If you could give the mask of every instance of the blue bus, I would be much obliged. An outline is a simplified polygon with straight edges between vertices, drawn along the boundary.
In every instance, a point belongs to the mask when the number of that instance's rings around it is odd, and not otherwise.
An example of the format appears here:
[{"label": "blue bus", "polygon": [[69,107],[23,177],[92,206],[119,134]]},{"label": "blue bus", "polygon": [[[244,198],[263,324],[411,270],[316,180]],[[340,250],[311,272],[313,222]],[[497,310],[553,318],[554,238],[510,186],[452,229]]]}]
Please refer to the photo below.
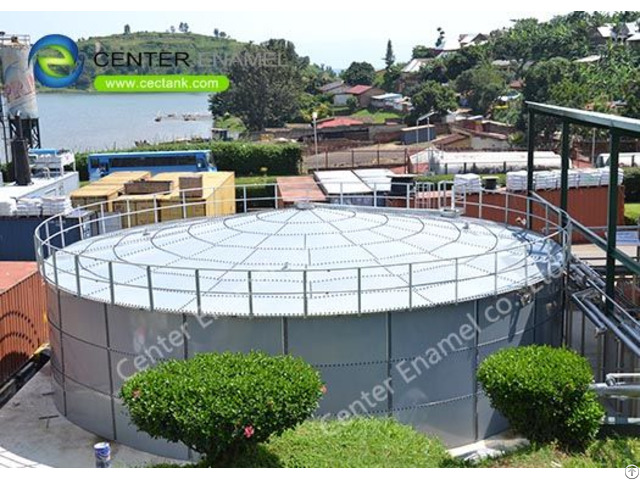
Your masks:
[{"label": "blue bus", "polygon": [[163,172],[209,172],[217,170],[211,158],[211,152],[207,150],[192,150],[190,151],[145,151],[90,154],[88,160],[89,180],[93,181],[117,171],[132,171],[139,170],[150,171],[153,175]]}]

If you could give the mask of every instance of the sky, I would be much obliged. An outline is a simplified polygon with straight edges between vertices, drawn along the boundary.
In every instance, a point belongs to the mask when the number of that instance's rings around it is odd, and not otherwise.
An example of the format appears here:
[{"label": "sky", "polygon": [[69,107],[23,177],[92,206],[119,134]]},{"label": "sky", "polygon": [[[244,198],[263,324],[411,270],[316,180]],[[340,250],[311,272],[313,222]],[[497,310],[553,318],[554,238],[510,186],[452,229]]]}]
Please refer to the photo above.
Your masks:
[{"label": "sky", "polygon": [[309,56],[313,63],[328,65],[337,69],[344,69],[353,61],[366,61],[378,68],[382,67],[387,40],[391,39],[397,61],[409,61],[412,47],[418,44],[433,45],[436,39],[438,27],[442,27],[451,39],[462,33],[481,32],[488,33],[493,30],[509,26],[512,19],[532,17],[544,20],[567,11],[471,11],[411,11],[407,9],[386,12],[367,9],[356,11],[342,11],[335,8],[317,12],[300,11],[276,12],[88,12],[0,12],[0,31],[32,35],[32,42],[47,34],[57,33],[66,35],[74,39],[121,33],[127,23],[133,31],[165,31],[172,25],[177,26],[181,22],[188,23],[192,32],[211,35],[215,27],[239,40],[259,42],[272,38],[284,38],[293,41],[299,54]]}]

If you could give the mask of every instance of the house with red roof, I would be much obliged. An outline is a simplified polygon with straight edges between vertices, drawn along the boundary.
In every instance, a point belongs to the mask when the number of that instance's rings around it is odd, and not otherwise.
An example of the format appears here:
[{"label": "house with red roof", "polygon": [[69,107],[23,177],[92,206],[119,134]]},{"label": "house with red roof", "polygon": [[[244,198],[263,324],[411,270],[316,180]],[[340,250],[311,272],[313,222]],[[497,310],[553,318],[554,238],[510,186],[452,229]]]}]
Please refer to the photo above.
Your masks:
[{"label": "house with red roof", "polygon": [[369,85],[356,85],[347,90],[346,90],[345,94],[353,97],[357,100],[359,108],[367,108],[371,102],[371,98],[374,96],[384,94],[385,91],[377,87]]}]

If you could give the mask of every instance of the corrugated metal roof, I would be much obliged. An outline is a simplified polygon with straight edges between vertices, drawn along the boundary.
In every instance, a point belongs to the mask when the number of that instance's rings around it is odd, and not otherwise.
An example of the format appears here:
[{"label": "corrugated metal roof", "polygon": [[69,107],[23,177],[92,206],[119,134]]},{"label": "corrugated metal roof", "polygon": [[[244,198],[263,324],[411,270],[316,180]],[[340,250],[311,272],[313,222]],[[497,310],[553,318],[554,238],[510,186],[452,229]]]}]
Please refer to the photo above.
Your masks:
[{"label": "corrugated metal roof", "polygon": [[375,87],[368,85],[356,85],[345,92],[345,93],[354,95],[358,95],[362,94]]},{"label": "corrugated metal roof", "polygon": [[391,191],[391,177],[395,173],[388,169],[383,169],[374,168],[370,169],[357,169],[352,171],[373,190],[379,192],[387,192]]},{"label": "corrugated metal roof", "polygon": [[319,129],[339,127],[363,125],[364,123],[362,121],[347,117],[337,117],[337,118],[326,120],[321,123],[318,123],[317,128]]},{"label": "corrugated metal roof", "polygon": [[34,262],[0,262],[0,293],[6,291],[30,276],[34,274],[37,270],[37,264]]}]

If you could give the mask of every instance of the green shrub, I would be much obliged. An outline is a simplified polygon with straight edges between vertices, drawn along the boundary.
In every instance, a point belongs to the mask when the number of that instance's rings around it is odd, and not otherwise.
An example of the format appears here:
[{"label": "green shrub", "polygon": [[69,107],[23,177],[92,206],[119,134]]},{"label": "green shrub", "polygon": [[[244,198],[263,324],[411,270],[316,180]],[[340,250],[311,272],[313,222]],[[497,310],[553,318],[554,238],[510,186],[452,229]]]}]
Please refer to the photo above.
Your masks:
[{"label": "green shrub", "polygon": [[[244,176],[259,175],[266,169],[269,175],[299,175],[302,158],[302,151],[299,145],[294,143],[278,144],[271,144],[236,142],[191,142],[187,143],[168,143],[153,145],[147,145],[135,148],[127,149],[120,151],[165,151],[188,150],[210,150],[218,169],[222,171],[234,171],[237,176]],[[77,153],[76,158],[76,164],[80,174],[80,180],[84,181],[88,180],[88,174],[87,163],[88,153]]]},{"label": "green shrub", "polygon": [[305,422],[294,430],[287,431],[282,436],[272,439],[267,446],[270,453],[276,456],[283,467],[323,468],[331,467],[338,468],[417,468],[438,467],[451,458],[441,441],[418,432],[409,426],[403,425],[392,419],[384,418],[354,418],[346,421],[313,421]]},{"label": "green shrub", "polygon": [[[306,421],[294,429],[288,430],[280,436],[272,437],[267,443],[259,445],[244,455],[236,457],[232,462],[220,462],[193,464],[185,465],[189,467],[225,467],[264,468],[268,467],[299,468],[430,468],[453,466],[461,466],[449,454],[446,448],[439,439],[421,434],[409,426],[401,424],[390,418],[358,417],[344,421],[324,421],[318,420]],[[161,464],[154,467],[177,467],[170,464]]]},{"label": "green shrub", "polygon": [[604,412],[594,393],[587,389],[593,378],[591,369],[586,359],[571,351],[544,346],[528,346],[501,350],[493,354],[483,361],[478,370],[477,376],[493,406],[505,416],[513,428],[534,443],[557,442],[563,449],[583,449],[595,439]]},{"label": "green shrub", "polygon": [[171,360],[139,373],[127,380],[121,389],[121,396],[134,424],[141,430],[156,438],[164,438],[172,442],[181,442],[205,456],[207,462],[232,460],[256,445],[297,425],[310,416],[318,406],[322,385],[319,374],[303,360],[287,356],[271,356],[258,352],[246,353],[216,353],[200,354],[189,360]]},{"label": "green shrub", "polygon": [[624,168],[624,174],[623,183],[625,191],[625,202],[632,203],[636,203],[640,202],[640,168]]}]

